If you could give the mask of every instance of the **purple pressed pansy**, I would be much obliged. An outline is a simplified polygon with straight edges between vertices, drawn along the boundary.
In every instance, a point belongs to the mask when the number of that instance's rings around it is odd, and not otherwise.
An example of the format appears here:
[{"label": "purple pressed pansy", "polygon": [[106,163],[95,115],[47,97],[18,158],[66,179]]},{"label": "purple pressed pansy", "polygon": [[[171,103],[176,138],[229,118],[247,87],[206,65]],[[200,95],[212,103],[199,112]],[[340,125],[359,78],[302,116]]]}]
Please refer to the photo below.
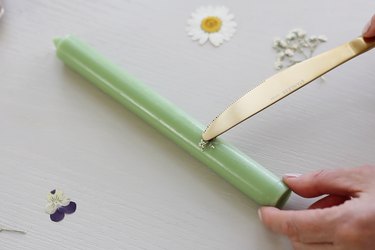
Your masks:
[{"label": "purple pressed pansy", "polygon": [[50,214],[50,219],[53,221],[57,222],[62,220],[65,216],[65,214],[71,214],[75,212],[76,210],[76,203],[67,198],[63,192],[59,190],[52,190],[48,195],[47,200],[48,202],[45,209],[46,213]]},{"label": "purple pressed pansy", "polygon": [[53,214],[50,214],[50,219],[55,222],[58,222],[62,220],[65,216],[65,214],[64,213],[59,211],[60,210],[56,210]]}]

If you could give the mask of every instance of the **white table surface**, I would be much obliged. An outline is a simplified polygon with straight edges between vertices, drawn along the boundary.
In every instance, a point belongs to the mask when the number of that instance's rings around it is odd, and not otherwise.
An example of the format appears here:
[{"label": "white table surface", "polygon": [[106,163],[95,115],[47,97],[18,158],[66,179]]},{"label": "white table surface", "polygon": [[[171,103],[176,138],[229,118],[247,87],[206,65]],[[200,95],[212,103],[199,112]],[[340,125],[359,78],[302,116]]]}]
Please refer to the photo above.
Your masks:
[{"label": "white table surface", "polygon": [[[373,0],[308,1],[292,0],[277,1],[231,0],[214,1],[150,0],[76,1],[22,0],[18,1],[4,0],[6,12],[0,23],[0,225],[26,230],[27,236],[0,232],[0,249],[291,249],[287,239],[267,231],[257,219],[257,205],[207,168],[159,134],[135,116],[66,67],[56,58],[51,38],[74,33],[200,121],[206,124],[235,99],[273,73],[274,52],[271,48],[274,36],[284,36],[290,29],[301,27],[311,34],[325,34],[330,40],[318,50],[327,50],[358,36],[375,9]],[[324,168],[336,168],[375,163],[375,51],[372,51],[327,74],[325,82],[316,81],[226,134],[222,136],[279,176],[285,173],[304,173]],[[198,6],[224,4],[236,15],[238,31],[231,41],[216,49],[210,45],[200,46],[186,35],[185,26],[190,13]],[[78,206],[77,212],[58,223],[52,222],[44,211],[47,193],[54,188],[61,188]],[[301,209],[312,202],[293,195],[286,208]]]}]

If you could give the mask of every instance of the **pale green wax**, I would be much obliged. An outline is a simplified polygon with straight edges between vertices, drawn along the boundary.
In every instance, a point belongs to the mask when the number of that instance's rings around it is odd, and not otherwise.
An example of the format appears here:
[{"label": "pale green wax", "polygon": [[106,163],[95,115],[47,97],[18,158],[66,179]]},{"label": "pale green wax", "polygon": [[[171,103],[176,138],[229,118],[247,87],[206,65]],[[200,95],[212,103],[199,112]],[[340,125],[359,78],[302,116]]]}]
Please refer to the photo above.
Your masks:
[{"label": "pale green wax", "polygon": [[214,139],[214,148],[208,147],[202,150],[199,145],[204,127],[173,104],[130,75],[101,55],[85,43],[72,36],[57,38],[54,41],[57,51],[57,55],[63,62],[83,76],[96,86],[119,102],[192,155],[209,167],[215,172],[259,204],[264,205],[281,207],[288,199],[290,191],[284,183],[272,173],[229,144],[219,139]]}]

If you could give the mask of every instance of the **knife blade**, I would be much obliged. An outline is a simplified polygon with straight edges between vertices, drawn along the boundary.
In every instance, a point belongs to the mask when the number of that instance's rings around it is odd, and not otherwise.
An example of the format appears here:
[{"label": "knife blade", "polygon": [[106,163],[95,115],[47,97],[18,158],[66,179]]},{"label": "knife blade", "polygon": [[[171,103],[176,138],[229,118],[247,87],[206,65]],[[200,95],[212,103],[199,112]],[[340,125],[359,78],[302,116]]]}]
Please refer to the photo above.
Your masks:
[{"label": "knife blade", "polygon": [[306,85],[331,70],[353,58],[375,47],[375,39],[366,39],[361,36],[351,41],[321,54],[294,65],[272,76],[250,91],[231,105],[211,122],[203,133],[201,138],[205,141],[209,141],[227,131],[242,122],[258,113]]}]

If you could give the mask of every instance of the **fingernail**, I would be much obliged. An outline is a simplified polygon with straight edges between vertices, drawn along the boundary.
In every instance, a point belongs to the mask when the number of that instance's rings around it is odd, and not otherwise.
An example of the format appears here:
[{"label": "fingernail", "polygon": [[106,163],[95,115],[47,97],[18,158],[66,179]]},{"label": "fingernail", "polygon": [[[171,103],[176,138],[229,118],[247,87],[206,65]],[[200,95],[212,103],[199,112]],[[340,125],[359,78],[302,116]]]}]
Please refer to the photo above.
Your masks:
[{"label": "fingernail", "polygon": [[301,174],[293,173],[288,173],[284,175],[284,178],[297,178],[301,176]]},{"label": "fingernail", "polygon": [[262,222],[262,218],[261,209],[258,209],[258,216],[261,222]]}]

